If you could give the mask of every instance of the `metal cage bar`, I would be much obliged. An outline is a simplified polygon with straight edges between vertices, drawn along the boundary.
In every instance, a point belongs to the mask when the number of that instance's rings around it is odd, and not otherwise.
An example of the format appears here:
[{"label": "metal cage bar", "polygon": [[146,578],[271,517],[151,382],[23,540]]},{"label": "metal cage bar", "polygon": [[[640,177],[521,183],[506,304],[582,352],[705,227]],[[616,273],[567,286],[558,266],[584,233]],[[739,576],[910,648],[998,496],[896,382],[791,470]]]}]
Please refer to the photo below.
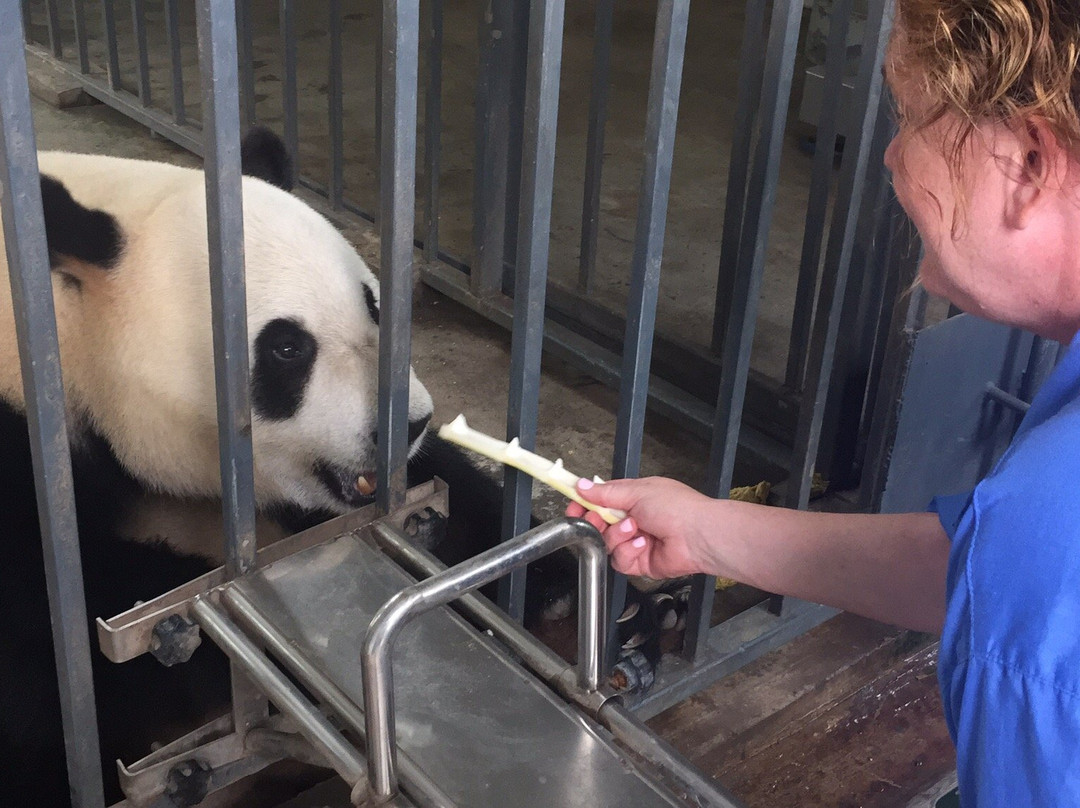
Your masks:
[{"label": "metal cage bar", "polygon": [[[722,369],[716,407],[705,493],[717,497],[726,497],[731,487],[750,367],[750,356],[759,307],[767,240],[770,230],[779,175],[780,152],[786,121],[802,6],[797,0],[784,0],[773,5],[762,83],[760,133],[746,196],[747,212],[742,218],[737,261],[722,348]],[[695,576],[683,653],[690,660],[705,652],[715,586],[710,576]],[[724,238],[729,223],[726,212]]]},{"label": "metal cage bar", "polygon": [[149,51],[147,38],[145,0],[131,0],[132,19],[137,51],[137,67],[138,97],[143,106],[149,106],[151,102],[150,69],[149,64]]},{"label": "metal cage bar", "polygon": [[106,40],[107,54],[107,77],[109,89],[114,92],[121,90],[121,81],[114,0],[102,0],[102,18]]},{"label": "metal cage bar", "polygon": [[821,109],[818,120],[803,239],[785,378],[788,386],[795,390],[800,388],[809,338],[823,239],[826,228],[826,212],[835,154],[835,143],[840,131],[841,92],[847,53],[846,45],[853,2],[849,0],[838,0],[830,15]]},{"label": "metal cage bar", "polygon": [[484,298],[501,287],[506,249],[506,219],[505,208],[507,203],[510,137],[510,106],[512,76],[509,66],[513,44],[519,34],[515,29],[515,15],[508,4],[494,0],[485,0],[481,5],[478,27],[480,59],[476,98],[476,164],[473,218],[473,259],[470,274],[470,287],[473,294]]},{"label": "metal cage bar", "polygon": [[[613,477],[637,477],[640,471],[641,446],[649,388],[652,351],[678,110],[689,13],[689,0],[660,0],[657,10],[645,133],[644,156],[628,302],[613,460]],[[625,600],[625,577],[613,576],[611,616],[614,621],[622,611]],[[595,164],[595,202],[599,200],[599,164]],[[590,121],[590,131],[594,122],[602,129],[602,118],[598,121]],[[592,247],[595,256],[595,236],[594,232]]]},{"label": "metal cage bar", "polygon": [[22,35],[20,3],[7,0],[0,4],[0,202],[29,432],[39,519],[41,531],[69,781],[73,808],[100,808],[104,801],[85,599],[73,491],[73,481],[49,261]]},{"label": "metal cage bar", "polygon": [[185,125],[187,118],[184,97],[181,42],[180,37],[179,6],[179,0],[165,0],[165,33],[169,50],[172,105],[173,120],[178,125]]},{"label": "metal cage bar", "polygon": [[296,10],[293,0],[279,0],[279,19],[283,75],[282,86],[282,102],[285,146],[293,158],[290,164],[290,180],[295,184],[298,174],[299,152],[298,107],[297,44],[296,33]]},{"label": "metal cage bar", "polygon": [[329,0],[329,65],[328,88],[328,122],[330,143],[328,197],[331,207],[336,210],[342,208],[344,193],[344,157],[343,58],[342,31],[344,20],[341,0]]},{"label": "metal cage bar", "polygon": [[[224,523],[226,569],[231,578],[243,574],[256,565],[255,517],[244,268],[242,192],[240,153],[239,81],[236,57],[237,37],[235,10],[229,0],[199,0],[196,7],[203,100],[203,121],[211,300]],[[241,733],[262,721],[268,713],[267,701],[234,663],[232,681],[234,728]]]},{"label": "metal cage bar", "polygon": [[72,18],[78,59],[79,71],[83,74],[89,73],[90,69],[88,50],[84,0],[72,0]]},{"label": "metal cage bar", "polygon": [[592,291],[597,252],[601,181],[603,170],[604,142],[611,69],[611,41],[613,30],[614,0],[599,0],[596,4],[593,44],[593,59],[586,152],[579,261],[578,290],[586,295]]},{"label": "metal cage bar", "polygon": [[253,25],[251,9],[251,0],[236,0],[237,54],[240,76],[240,99],[241,119],[246,126],[253,126],[257,121],[254,70],[254,62]]},{"label": "metal cage bar", "polygon": [[882,88],[881,65],[891,23],[892,7],[888,0],[872,0],[857,88],[862,114],[859,128],[853,132],[846,147],[832,228],[826,252],[826,266],[819,295],[819,313],[815,320],[806,374],[805,394],[800,409],[796,445],[786,503],[789,507],[805,508],[809,502],[810,486],[821,433],[828,385],[830,379],[847,283],[850,272],[855,227],[865,186],[867,166]]},{"label": "metal cage bar", "polygon": [[[517,437],[523,449],[535,449],[549,246],[561,58],[564,0],[531,0],[526,92],[526,109],[530,111],[524,126],[519,226],[514,294],[514,326],[511,338],[511,362],[507,416],[507,439]],[[508,467],[505,473],[503,535],[506,539],[528,530],[531,514],[531,477]],[[517,570],[499,582],[499,602],[514,619],[520,620],[524,615],[525,571]]]},{"label": "metal cage bar", "polygon": [[764,32],[766,0],[748,0],[745,9],[745,16],[739,64],[738,86],[723,224],[711,348],[719,352],[723,346],[740,260],[741,237],[754,130],[758,107],[757,103],[763,79],[765,48]]},{"label": "metal cage bar", "polygon": [[643,433],[666,221],[689,11],[689,0],[660,0],[658,5],[645,134],[645,151],[638,210],[623,353],[622,380],[616,430],[613,477],[638,476],[641,457],[641,437]]},{"label": "metal cage bar", "polygon": [[415,218],[415,159],[418,90],[419,18],[419,0],[384,0],[382,19],[382,105],[380,212],[378,219],[381,237],[380,304],[386,321],[380,330],[378,440],[377,462],[379,506],[388,512],[402,505],[407,485],[406,473],[411,325],[412,255]]},{"label": "metal cage bar", "polygon": [[442,145],[441,141],[442,123],[443,62],[444,20],[443,15],[443,0],[430,0],[427,49],[428,82],[425,97],[424,136],[424,150],[426,189],[424,200],[424,234],[423,239],[424,259],[429,262],[438,259],[439,242],[440,179],[442,159]]},{"label": "metal cage bar", "polygon": [[62,58],[63,53],[58,3],[57,0],[45,0],[47,28],[50,50],[53,56],[57,58]]},{"label": "metal cage bar", "polygon": [[255,565],[254,498],[249,387],[243,233],[243,217],[237,72],[233,57],[236,45],[235,21],[224,12],[232,6],[225,0],[200,0],[197,7],[202,78],[206,189],[212,311],[224,514],[225,518],[227,567],[231,576],[241,575]]}]

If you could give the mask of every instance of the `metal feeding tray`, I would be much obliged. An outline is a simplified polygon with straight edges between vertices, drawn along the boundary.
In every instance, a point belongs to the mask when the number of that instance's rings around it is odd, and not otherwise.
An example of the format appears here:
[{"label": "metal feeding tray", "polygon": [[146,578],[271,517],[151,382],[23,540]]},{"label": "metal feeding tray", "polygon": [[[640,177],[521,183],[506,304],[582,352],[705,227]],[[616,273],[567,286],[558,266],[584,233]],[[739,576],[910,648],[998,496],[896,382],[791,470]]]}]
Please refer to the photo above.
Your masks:
[{"label": "metal feeding tray", "polygon": [[[103,624],[100,633],[111,658],[129,658],[148,628],[175,615],[195,621],[278,711],[265,725],[241,734],[223,721],[169,745],[120,773],[130,804],[148,804],[162,795],[171,768],[193,762],[220,775],[206,778],[217,787],[289,754],[333,768],[350,788],[354,805],[493,806],[731,806],[737,804],[634,718],[600,683],[607,563],[600,536],[582,520],[553,520],[449,570],[409,541],[401,528],[427,507],[445,514],[445,489],[439,484],[426,493],[413,491],[403,511],[383,518],[344,517],[293,539],[289,554],[261,561],[258,569],[227,583],[213,574]],[[469,591],[568,544],[580,549],[579,664],[575,670],[485,600]],[[462,615],[443,605],[454,601]]]}]

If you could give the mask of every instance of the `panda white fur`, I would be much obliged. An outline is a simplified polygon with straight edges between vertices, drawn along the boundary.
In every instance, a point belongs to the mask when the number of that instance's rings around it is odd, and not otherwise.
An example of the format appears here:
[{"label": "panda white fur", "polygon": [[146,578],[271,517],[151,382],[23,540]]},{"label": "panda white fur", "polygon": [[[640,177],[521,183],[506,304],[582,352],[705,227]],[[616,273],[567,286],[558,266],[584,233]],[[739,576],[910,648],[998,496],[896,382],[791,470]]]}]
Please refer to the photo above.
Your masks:
[{"label": "panda white fur", "polygon": [[[41,153],[40,170],[59,336],[89,617],[112,615],[214,567],[209,559],[187,553],[183,535],[166,536],[173,544],[128,541],[133,508],[150,493],[185,503],[216,500],[220,492],[203,173],[160,163],[64,153]],[[291,531],[371,501],[355,485],[375,470],[378,342],[378,284],[369,269],[332,224],[286,190],[288,158],[278,138],[256,129],[244,143],[243,196],[256,504],[271,521]],[[59,708],[21,379],[8,284],[0,292],[0,527],[4,549],[0,586],[0,803],[6,806],[67,804]],[[225,658],[204,643],[191,662],[170,670],[145,657],[117,667],[93,651],[108,796],[116,797],[112,760],[140,758],[173,722],[179,727],[207,705],[226,703]],[[410,373],[410,482],[440,475],[452,486],[450,535],[435,553],[454,564],[498,541],[501,491],[455,450],[426,431],[433,401],[424,386]],[[564,557],[539,572],[558,587],[573,580]],[[529,614],[536,615],[549,590],[530,584]]]}]

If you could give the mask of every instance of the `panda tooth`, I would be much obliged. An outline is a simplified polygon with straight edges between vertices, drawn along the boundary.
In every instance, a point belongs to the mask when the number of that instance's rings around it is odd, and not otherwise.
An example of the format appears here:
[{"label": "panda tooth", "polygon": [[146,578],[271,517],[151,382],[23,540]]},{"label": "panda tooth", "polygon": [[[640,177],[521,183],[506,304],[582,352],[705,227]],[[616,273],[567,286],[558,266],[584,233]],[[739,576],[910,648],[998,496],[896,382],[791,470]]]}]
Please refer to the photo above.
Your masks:
[{"label": "panda tooth", "polygon": [[375,491],[375,487],[371,483],[364,475],[361,475],[357,478],[356,485],[357,490],[363,495],[369,495]]}]

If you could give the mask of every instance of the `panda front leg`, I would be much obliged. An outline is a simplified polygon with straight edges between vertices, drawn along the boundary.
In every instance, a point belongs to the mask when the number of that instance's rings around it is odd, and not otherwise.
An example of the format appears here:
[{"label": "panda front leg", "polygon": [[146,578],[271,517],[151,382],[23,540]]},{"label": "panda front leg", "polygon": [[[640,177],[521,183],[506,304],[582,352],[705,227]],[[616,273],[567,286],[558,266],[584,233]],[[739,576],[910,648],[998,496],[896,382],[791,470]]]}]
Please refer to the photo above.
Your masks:
[{"label": "panda front leg", "polygon": [[[443,533],[430,549],[439,560],[450,567],[497,545],[502,539],[503,488],[490,474],[476,464],[459,448],[429,432],[409,464],[409,485],[416,485],[438,477],[449,485],[449,516]],[[532,630],[545,621],[560,619],[570,614],[576,601],[577,561],[569,551],[561,551],[528,566],[524,624]],[[540,524],[534,516],[529,526]],[[485,593],[491,596],[493,589],[489,588]]]}]

